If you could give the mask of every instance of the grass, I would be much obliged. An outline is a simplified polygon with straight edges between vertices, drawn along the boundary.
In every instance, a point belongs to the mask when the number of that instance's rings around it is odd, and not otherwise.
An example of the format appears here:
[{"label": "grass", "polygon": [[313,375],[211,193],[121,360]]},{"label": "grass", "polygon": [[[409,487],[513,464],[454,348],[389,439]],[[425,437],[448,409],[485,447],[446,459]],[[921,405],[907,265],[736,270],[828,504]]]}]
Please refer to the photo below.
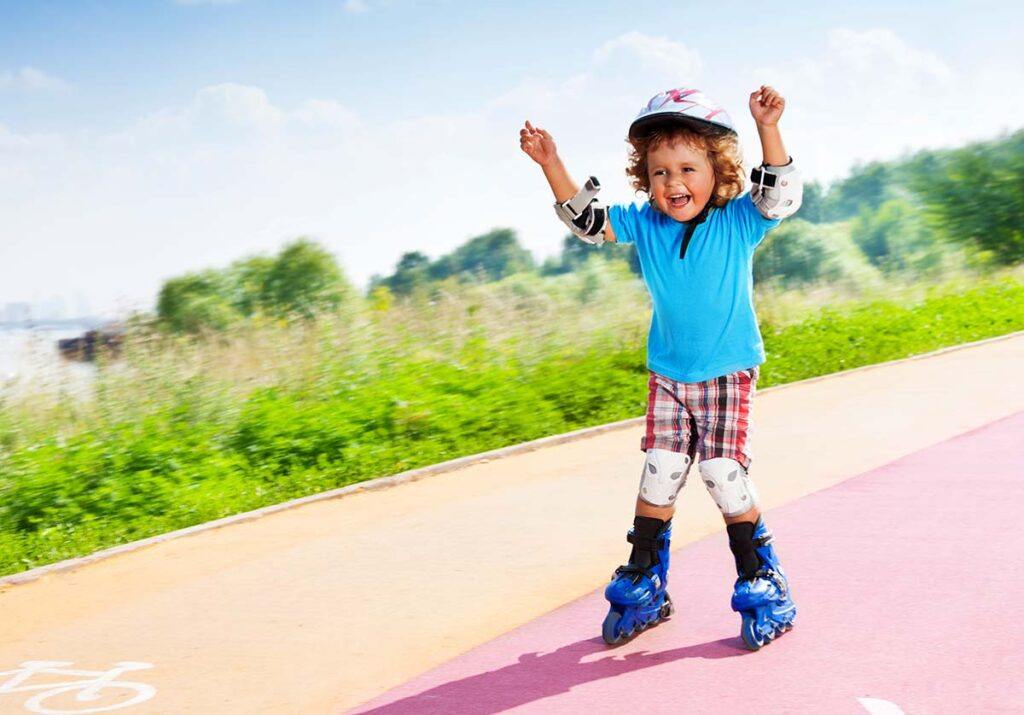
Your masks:
[{"label": "grass", "polygon": [[[645,343],[649,306],[642,286],[619,266],[592,261],[580,272],[550,280],[521,275],[494,285],[462,286],[452,283],[417,301],[380,310],[366,303],[309,324],[249,323],[223,335],[193,341],[136,329],[121,362],[100,367],[88,397],[73,397],[60,383],[34,393],[6,393],[0,403],[0,575],[10,573],[301,496],[551,434],[643,414],[645,397]],[[759,304],[768,359],[760,386],[784,383],[1024,329],[1024,282],[1013,273],[981,280],[970,276],[936,287],[904,286],[891,296],[765,293]]]}]

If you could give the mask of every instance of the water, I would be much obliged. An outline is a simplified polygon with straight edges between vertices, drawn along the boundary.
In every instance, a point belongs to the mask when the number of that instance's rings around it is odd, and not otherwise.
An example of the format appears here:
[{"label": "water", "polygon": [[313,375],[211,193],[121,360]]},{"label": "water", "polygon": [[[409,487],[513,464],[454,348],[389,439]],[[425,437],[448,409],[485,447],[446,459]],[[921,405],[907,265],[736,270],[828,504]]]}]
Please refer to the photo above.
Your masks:
[{"label": "water", "polygon": [[0,391],[10,394],[17,393],[48,392],[62,387],[78,394],[88,388],[96,371],[95,365],[64,360],[57,349],[58,339],[80,336],[85,329],[39,329],[0,329]]}]

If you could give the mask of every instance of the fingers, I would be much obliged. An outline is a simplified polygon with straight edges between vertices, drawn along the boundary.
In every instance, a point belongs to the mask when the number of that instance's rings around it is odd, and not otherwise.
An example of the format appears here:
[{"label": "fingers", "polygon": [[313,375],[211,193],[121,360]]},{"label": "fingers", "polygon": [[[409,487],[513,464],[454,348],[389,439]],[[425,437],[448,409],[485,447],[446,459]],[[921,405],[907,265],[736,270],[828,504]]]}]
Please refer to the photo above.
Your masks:
[{"label": "fingers", "polygon": [[776,108],[784,105],[785,101],[783,97],[773,87],[763,84],[760,88],[751,94],[751,99],[759,101],[762,105]]}]

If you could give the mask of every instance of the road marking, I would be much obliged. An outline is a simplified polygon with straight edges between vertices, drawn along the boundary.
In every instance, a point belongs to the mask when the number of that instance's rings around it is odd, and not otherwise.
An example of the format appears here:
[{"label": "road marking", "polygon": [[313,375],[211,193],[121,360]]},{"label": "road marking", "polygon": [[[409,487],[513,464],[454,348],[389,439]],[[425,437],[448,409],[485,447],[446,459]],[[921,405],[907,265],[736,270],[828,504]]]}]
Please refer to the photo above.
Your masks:
[{"label": "road marking", "polygon": [[[144,683],[116,680],[123,672],[153,668],[152,663],[129,661],[119,662],[106,671],[71,669],[65,667],[73,665],[73,661],[41,661],[29,660],[21,663],[19,668],[0,672],[0,677],[9,676],[7,682],[0,682],[0,695],[19,692],[40,691],[25,702],[24,706],[27,711],[45,715],[71,713],[95,713],[121,709],[147,701],[156,694],[156,688]],[[65,704],[54,710],[43,703],[47,699],[79,691],[74,698],[75,702],[92,703],[104,697],[100,692],[107,689],[106,697],[121,700],[107,705],[69,709]],[[87,679],[31,685],[23,684],[35,675],[79,676]]]},{"label": "road marking", "polygon": [[876,698],[859,697],[857,699],[864,709],[873,715],[904,715],[904,711],[898,706],[890,701]]}]

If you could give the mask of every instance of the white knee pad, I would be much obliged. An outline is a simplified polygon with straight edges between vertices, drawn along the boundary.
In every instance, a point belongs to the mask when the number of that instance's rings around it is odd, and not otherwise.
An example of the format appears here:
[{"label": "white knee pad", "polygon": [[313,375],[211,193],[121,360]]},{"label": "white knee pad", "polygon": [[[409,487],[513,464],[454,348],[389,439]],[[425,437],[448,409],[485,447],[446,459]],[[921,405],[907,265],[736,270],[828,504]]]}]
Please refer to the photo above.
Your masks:
[{"label": "white knee pad", "polygon": [[692,461],[689,455],[664,449],[648,449],[640,485],[639,497],[643,501],[653,506],[663,507],[672,506],[680,489],[685,485],[686,477]]},{"label": "white knee pad", "polygon": [[722,513],[728,517],[737,516],[746,512],[756,505],[758,500],[756,491],[744,468],[736,460],[729,458],[713,458],[699,462],[699,470],[709,492]]}]

